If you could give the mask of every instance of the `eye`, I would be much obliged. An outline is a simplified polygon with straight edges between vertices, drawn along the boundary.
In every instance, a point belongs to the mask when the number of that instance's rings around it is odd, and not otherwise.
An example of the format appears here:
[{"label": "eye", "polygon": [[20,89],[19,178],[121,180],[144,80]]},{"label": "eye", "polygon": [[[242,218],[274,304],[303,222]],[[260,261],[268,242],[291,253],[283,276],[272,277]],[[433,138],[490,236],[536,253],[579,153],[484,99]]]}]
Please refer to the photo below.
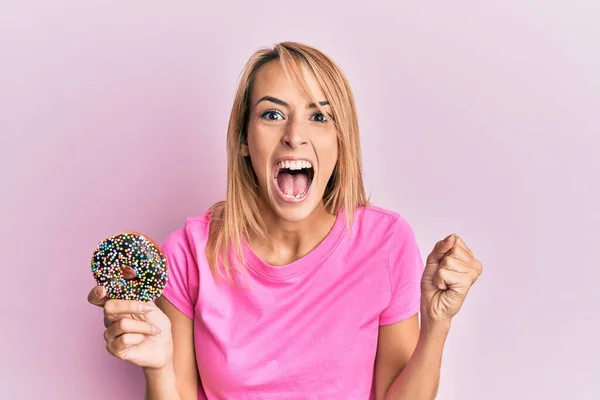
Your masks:
[{"label": "eye", "polygon": [[320,112],[314,113],[311,117],[312,120],[317,122],[322,123],[328,122],[328,120],[326,116],[322,113]]},{"label": "eye", "polygon": [[261,118],[265,119],[269,121],[278,121],[283,119],[283,115],[279,112],[274,110],[269,110],[261,114]]}]

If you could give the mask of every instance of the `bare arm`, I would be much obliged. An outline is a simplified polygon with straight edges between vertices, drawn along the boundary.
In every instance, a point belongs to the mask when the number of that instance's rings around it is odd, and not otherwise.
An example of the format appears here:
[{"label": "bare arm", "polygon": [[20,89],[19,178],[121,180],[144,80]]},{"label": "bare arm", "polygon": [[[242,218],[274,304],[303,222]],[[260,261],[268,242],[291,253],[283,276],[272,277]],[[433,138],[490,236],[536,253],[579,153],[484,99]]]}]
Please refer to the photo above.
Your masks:
[{"label": "bare arm", "polygon": [[406,367],[414,351],[418,341],[419,335],[419,331],[418,314],[403,321],[390,325],[380,326],[379,329],[377,353],[375,367],[375,392],[377,400],[384,400],[386,394],[396,379]]},{"label": "bare arm", "polygon": [[144,369],[146,381],[146,400],[190,400],[197,399],[199,379],[195,356],[193,333],[193,320],[188,317],[175,308],[166,298],[162,297],[156,300],[157,305],[170,319],[173,342],[173,359],[161,370]]},{"label": "bare arm", "polygon": [[433,329],[425,325],[419,333],[418,314],[404,321],[392,325],[380,327],[375,377],[376,400],[424,400],[435,399],[438,390],[443,347],[448,333],[448,329],[437,326]]},{"label": "bare arm", "polygon": [[[390,400],[411,399],[409,400],[434,400],[438,391],[443,350],[450,328],[452,318],[458,313],[471,287],[482,272],[482,264],[475,257],[460,236],[453,234],[437,242],[427,259],[421,282],[421,328],[415,350],[406,365],[395,379],[389,388],[381,387],[377,399]],[[406,358],[405,354],[396,351],[400,341],[414,341],[414,332],[408,336],[402,326],[404,321],[381,331],[380,335],[384,335],[382,353],[395,360],[395,364],[401,364]],[[381,373],[390,374],[394,372],[388,368]],[[394,365],[394,361],[387,363]]]}]

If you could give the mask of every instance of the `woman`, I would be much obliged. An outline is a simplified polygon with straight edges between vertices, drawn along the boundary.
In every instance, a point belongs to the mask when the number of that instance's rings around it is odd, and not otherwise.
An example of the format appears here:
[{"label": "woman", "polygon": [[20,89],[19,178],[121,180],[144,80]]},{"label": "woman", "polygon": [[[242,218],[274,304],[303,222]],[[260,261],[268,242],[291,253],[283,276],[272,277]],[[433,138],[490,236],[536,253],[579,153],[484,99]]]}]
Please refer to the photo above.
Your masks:
[{"label": "woman", "polygon": [[183,227],[171,235],[162,246],[170,267],[168,283],[162,297],[153,303],[106,299],[102,286],[90,291],[89,302],[104,308],[107,349],[112,355],[144,368],[148,399],[432,399],[436,397],[443,346],[452,320],[482,268],[462,239],[454,234],[438,242],[424,264],[411,227],[399,214],[368,204],[363,186],[357,117],[351,88],[340,69],[323,53],[302,44],[286,42],[252,56],[245,68],[234,103],[228,131],[228,182],[226,199],[198,217],[188,219]]}]

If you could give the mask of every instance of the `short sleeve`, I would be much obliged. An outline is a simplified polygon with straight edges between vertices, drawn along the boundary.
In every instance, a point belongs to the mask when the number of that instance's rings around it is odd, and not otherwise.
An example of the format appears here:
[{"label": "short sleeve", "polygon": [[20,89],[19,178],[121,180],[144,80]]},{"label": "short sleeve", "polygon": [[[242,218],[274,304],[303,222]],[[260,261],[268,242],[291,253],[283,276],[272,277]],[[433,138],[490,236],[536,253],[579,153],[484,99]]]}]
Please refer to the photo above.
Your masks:
[{"label": "short sleeve", "polygon": [[167,261],[168,274],[166,286],[163,292],[163,296],[181,312],[190,318],[194,318],[194,311],[197,299],[199,283],[199,275],[197,265],[185,227],[170,234],[161,247]]},{"label": "short sleeve", "polygon": [[410,224],[399,216],[393,227],[393,231],[389,245],[389,257],[388,262],[391,291],[391,300],[387,306],[380,315],[379,325],[387,325],[399,322],[417,313],[420,309],[421,287],[421,280],[424,269],[424,262],[416,240],[414,232]]}]

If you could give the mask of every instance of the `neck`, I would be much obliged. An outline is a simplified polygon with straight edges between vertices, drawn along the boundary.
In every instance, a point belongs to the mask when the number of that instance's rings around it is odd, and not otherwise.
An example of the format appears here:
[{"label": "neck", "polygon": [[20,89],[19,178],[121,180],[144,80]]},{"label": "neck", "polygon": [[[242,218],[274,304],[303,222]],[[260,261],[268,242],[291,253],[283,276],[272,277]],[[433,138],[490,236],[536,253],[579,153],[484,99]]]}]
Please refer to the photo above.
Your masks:
[{"label": "neck", "polygon": [[254,251],[266,262],[272,265],[279,266],[288,264],[304,256],[314,249],[328,234],[331,230],[337,217],[328,212],[321,202],[306,219],[294,222],[284,220],[279,217],[268,207],[261,209],[261,216],[263,219],[269,243],[264,243],[257,240],[251,240],[250,244]]}]

